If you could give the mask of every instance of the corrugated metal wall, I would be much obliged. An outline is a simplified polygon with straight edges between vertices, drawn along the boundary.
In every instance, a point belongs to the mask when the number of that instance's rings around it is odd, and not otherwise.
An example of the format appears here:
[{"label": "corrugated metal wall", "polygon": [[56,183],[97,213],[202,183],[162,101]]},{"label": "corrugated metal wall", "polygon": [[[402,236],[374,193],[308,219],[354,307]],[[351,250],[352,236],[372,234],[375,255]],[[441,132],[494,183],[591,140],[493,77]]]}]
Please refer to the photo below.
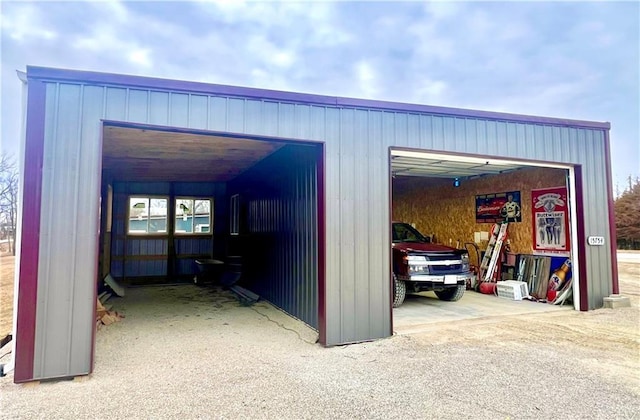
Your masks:
[{"label": "corrugated metal wall", "polygon": [[244,263],[242,280],[251,289],[274,304],[313,327],[318,329],[318,217],[317,206],[318,186],[317,182],[318,164],[321,154],[321,147],[290,145],[284,147],[268,157],[230,183],[229,194],[240,194],[240,204],[245,219],[241,221],[238,249],[243,251],[242,258]]},{"label": "corrugated metal wall", "polygon": [[[389,275],[389,197],[388,146],[399,146],[580,164],[584,168],[586,235],[601,235],[609,242],[607,195],[603,140],[604,131],[599,129],[573,128],[425,114],[349,108],[335,106],[285,103],[274,101],[166,91],[50,82],[47,86],[45,152],[41,239],[38,281],[37,364],[39,376],[51,376],[61,372],[73,374],[88,367],[93,284],[95,266],[100,154],[100,119],[104,119],[320,141],[326,142],[326,309],[327,345],[384,337],[391,334]],[[608,247],[588,247],[586,260],[589,283],[589,308],[599,307],[611,288],[611,255]]]}]

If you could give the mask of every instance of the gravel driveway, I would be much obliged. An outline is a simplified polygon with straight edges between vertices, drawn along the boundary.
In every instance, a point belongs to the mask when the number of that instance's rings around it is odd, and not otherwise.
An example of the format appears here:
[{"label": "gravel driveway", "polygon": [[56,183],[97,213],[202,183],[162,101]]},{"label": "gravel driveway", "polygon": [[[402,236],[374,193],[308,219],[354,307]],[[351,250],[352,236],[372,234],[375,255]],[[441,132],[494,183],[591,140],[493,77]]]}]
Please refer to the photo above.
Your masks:
[{"label": "gravel driveway", "polygon": [[[97,332],[96,370],[91,376],[69,381],[14,385],[12,375],[0,379],[0,399],[3,418],[110,418],[279,418],[294,419],[317,418],[573,418],[578,419],[637,418],[640,411],[640,312],[634,295],[634,307],[583,313],[573,311],[470,320],[434,325],[420,334],[402,335],[374,342],[325,349],[314,343],[317,333],[262,301],[252,307],[241,307],[227,291],[182,287],[136,289],[123,301],[110,301],[126,314],[126,318]],[[638,293],[636,272],[622,270],[622,274]],[[137,304],[134,312],[127,305]]]}]

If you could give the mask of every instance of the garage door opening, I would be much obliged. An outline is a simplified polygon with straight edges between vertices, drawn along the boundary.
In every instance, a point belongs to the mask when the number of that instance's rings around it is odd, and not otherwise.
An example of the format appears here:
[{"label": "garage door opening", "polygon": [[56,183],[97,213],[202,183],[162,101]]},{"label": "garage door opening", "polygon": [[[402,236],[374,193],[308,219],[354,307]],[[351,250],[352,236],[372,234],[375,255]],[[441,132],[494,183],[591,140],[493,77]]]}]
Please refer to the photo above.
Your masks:
[{"label": "garage door opening", "polygon": [[[110,278],[131,292],[104,304],[116,310],[120,301],[130,310],[156,305],[156,309],[139,313],[178,310],[184,305],[223,308],[235,295],[228,291],[228,286],[238,285],[315,329],[319,330],[318,315],[322,254],[318,244],[323,243],[323,230],[318,227],[321,213],[323,144],[267,138],[257,138],[201,131],[195,132],[170,128],[105,122],[103,128],[100,247],[98,262],[98,293],[112,293],[113,287],[105,286],[105,279]],[[238,304],[247,303],[239,296]]]},{"label": "garage door opening", "polygon": [[395,277],[392,281],[392,295],[394,299],[393,324],[395,332],[413,331],[420,325],[436,322],[534,312],[578,309],[579,293],[576,229],[575,176],[571,166],[550,163],[497,159],[492,157],[442,154],[418,150],[390,149],[390,171],[392,194],[392,265]]}]

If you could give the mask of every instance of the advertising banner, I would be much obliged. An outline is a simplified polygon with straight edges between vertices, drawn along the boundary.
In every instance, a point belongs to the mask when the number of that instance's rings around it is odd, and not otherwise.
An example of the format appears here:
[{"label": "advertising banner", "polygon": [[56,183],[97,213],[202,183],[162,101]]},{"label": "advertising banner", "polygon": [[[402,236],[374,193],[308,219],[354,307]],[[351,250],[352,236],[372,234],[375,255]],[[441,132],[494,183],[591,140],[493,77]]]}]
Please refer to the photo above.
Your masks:
[{"label": "advertising banner", "polygon": [[520,191],[505,192],[481,195],[476,195],[476,223],[499,223],[504,221],[511,222],[521,222],[521,196]]},{"label": "advertising banner", "polygon": [[569,213],[568,205],[567,188],[563,186],[550,188],[532,190],[533,234],[534,241],[533,242],[534,251],[540,251],[552,253],[564,253],[570,250]]}]

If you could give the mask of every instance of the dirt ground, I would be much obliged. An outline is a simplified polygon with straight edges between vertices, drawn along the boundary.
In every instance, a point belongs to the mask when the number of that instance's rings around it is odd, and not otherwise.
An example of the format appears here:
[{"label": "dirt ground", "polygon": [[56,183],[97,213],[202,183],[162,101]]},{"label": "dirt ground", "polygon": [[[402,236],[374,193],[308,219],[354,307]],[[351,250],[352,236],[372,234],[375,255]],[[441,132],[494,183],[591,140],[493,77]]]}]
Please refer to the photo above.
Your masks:
[{"label": "dirt ground", "polygon": [[15,257],[8,255],[0,255],[0,340],[12,332],[13,303],[14,291],[14,263]]}]

